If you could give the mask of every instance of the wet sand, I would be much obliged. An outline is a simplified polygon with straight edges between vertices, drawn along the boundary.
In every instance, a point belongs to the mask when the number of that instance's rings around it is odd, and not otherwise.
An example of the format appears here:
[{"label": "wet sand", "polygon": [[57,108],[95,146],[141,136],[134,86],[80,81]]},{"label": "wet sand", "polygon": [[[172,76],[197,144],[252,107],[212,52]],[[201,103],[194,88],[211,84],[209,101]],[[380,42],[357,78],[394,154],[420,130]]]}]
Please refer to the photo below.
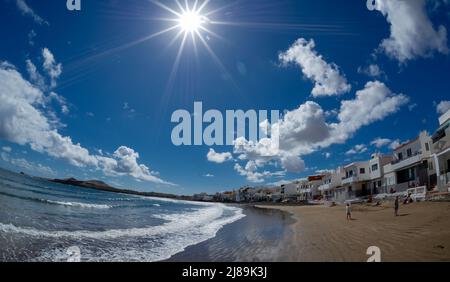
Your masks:
[{"label": "wet sand", "polygon": [[245,217],[231,224],[226,225],[219,231],[215,237],[199,244],[187,247],[184,251],[173,256],[168,261],[195,262],[260,262],[287,261],[291,260],[290,246],[285,242],[290,242],[293,235],[293,229],[291,228],[295,221],[289,213],[273,209],[263,209],[246,206],[241,206],[244,210]]},{"label": "wet sand", "polygon": [[356,261],[362,262],[367,260],[369,256],[365,253],[369,246],[378,246],[381,250],[381,261],[450,261],[450,202],[423,202],[400,206],[399,216],[394,216],[393,203],[388,203],[377,207],[369,205],[353,205],[352,210],[354,220],[346,221],[345,207],[341,206],[332,207],[318,206],[298,206],[294,207],[280,206],[261,206],[265,208],[282,210],[291,213],[296,221],[292,226],[293,238],[293,244],[289,243],[291,247],[289,260],[300,261]]}]

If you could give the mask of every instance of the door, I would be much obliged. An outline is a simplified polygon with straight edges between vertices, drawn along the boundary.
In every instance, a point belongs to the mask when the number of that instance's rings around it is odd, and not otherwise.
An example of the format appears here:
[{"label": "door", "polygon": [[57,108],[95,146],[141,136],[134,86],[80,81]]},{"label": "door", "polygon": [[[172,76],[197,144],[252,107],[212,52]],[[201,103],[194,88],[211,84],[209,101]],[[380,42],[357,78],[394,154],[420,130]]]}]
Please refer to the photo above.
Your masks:
[{"label": "door", "polygon": [[362,196],[366,196],[367,194],[367,187],[365,183],[363,184],[362,185]]}]

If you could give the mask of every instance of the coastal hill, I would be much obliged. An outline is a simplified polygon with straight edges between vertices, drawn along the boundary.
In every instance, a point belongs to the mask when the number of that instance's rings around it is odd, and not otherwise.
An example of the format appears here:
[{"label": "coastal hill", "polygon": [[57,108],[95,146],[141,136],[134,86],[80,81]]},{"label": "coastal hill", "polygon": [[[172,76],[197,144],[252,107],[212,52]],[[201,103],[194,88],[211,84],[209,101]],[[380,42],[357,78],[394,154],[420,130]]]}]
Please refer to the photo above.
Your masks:
[{"label": "coastal hill", "polygon": [[192,200],[192,197],[188,196],[180,196],[172,194],[161,193],[155,192],[141,192],[132,190],[115,188],[109,185],[102,181],[96,180],[88,180],[84,181],[82,180],[78,180],[74,178],[69,178],[65,179],[47,179],[48,181],[61,184],[93,189],[98,190],[110,192],[128,194],[149,197],[154,197],[174,199],[181,200]]}]

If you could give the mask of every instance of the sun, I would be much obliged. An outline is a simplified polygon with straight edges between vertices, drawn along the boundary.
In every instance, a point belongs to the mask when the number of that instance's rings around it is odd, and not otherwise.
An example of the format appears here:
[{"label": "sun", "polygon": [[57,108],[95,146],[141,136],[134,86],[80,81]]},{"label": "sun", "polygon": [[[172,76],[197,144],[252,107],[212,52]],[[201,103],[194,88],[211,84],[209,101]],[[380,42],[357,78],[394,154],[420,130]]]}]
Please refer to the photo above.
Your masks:
[{"label": "sun", "polygon": [[205,17],[200,14],[196,11],[187,11],[182,13],[179,17],[178,22],[180,27],[184,32],[189,33],[196,33],[201,29],[202,29],[203,25],[205,22]]}]

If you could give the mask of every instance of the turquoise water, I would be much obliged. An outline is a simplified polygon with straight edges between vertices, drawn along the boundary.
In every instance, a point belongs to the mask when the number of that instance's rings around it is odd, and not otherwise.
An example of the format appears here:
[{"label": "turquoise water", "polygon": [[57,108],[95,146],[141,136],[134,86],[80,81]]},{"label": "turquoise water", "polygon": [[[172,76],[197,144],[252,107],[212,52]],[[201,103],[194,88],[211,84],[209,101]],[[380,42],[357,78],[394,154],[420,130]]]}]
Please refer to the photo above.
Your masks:
[{"label": "turquoise water", "polygon": [[99,191],[54,183],[13,173],[0,169],[0,261],[65,261],[70,260],[93,261],[156,261],[166,259],[190,246],[214,237],[219,229],[226,225],[244,217],[241,209],[220,204],[197,203],[144,197]]}]

